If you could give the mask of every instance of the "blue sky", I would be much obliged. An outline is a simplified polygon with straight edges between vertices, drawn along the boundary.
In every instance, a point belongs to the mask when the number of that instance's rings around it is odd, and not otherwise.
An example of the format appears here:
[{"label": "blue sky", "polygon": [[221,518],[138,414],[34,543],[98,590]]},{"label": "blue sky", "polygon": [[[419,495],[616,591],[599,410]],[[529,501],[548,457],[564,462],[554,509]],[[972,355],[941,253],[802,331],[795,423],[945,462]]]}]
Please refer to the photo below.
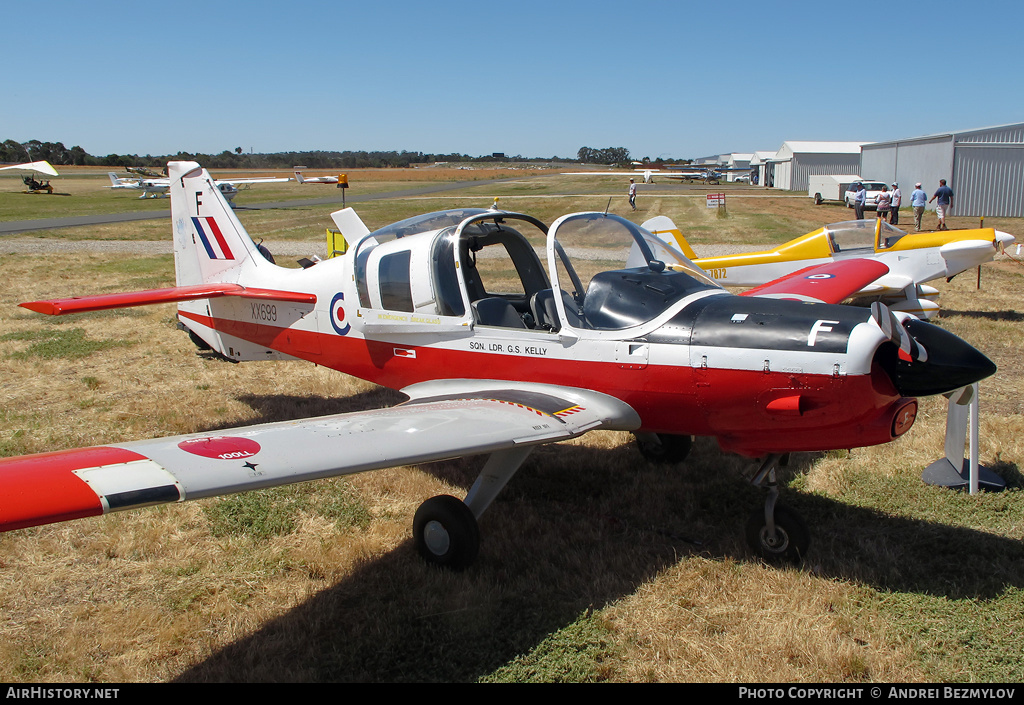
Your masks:
[{"label": "blue sky", "polygon": [[746,2],[520,0],[514,3],[315,0],[287,3],[203,2],[67,2],[9,2],[4,17],[0,139],[60,141],[98,155],[191,152],[313,150],[401,150],[478,155],[499,152],[530,157],[574,156],[580,147],[627,147],[633,156],[686,158],[733,151],[775,150],[786,140],[884,140],[1024,121],[1024,88],[1019,37],[1024,5],[989,2]]}]

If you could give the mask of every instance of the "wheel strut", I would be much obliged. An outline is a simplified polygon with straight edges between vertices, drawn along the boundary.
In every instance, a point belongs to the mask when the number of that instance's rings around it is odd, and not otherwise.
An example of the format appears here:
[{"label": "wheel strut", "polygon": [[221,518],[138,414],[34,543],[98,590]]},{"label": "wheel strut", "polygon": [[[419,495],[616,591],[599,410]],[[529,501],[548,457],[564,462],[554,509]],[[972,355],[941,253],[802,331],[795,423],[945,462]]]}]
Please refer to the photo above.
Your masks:
[{"label": "wheel strut", "polygon": [[776,469],[780,461],[785,462],[786,456],[779,454],[771,454],[764,460],[752,480],[752,484],[768,489],[763,512],[756,512],[747,523],[746,534],[749,545],[756,554],[769,561],[781,560],[793,563],[799,563],[806,554],[809,543],[809,533],[802,519],[798,514],[778,503],[779,492],[777,481]]}]

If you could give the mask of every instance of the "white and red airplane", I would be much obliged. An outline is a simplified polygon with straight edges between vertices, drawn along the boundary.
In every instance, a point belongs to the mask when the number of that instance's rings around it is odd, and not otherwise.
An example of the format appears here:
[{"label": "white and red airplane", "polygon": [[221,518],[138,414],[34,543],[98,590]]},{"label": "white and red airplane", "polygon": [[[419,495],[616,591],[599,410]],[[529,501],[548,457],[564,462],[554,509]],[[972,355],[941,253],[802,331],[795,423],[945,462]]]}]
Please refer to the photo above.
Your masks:
[{"label": "white and red airplane", "polygon": [[767,558],[799,559],[808,548],[808,532],[798,516],[776,504],[775,467],[783,453],[857,447],[888,442],[906,432],[915,420],[918,396],[949,392],[995,373],[987,357],[950,332],[877,304],[871,309],[770,298],[785,290],[823,301],[841,300],[845,291],[878,277],[882,263],[837,266],[833,278],[784,278],[762,298],[731,295],[649,232],[618,216],[598,212],[566,214],[549,226],[527,215],[492,209],[459,209],[421,215],[371,232],[350,207],[331,215],[350,245],[344,254],[303,269],[277,267],[256,248],[208,173],[194,162],[171,162],[170,178],[176,286],[165,289],[22,303],[35,312],[59,314],[177,301],[179,319],[198,343],[234,361],[297,357],[402,391],[410,400],[392,408],[0,459],[0,529],[9,530],[162,503],[188,500],[368,470],[480,454],[490,456],[464,501],[447,495],[430,498],[417,510],[412,529],[419,552],[432,563],[458,569],[470,565],[479,551],[479,518],[535,447],[600,429],[631,430],[646,456],[677,461],[686,455],[693,435],[714,436],[725,450],[763,459],[754,482],[769,489],[765,507],[751,518],[746,531],[753,549]]},{"label": "white and red airplane", "polygon": [[295,180],[300,184],[338,184],[341,179],[341,175],[330,175],[315,177],[304,177],[300,169],[294,170]]}]

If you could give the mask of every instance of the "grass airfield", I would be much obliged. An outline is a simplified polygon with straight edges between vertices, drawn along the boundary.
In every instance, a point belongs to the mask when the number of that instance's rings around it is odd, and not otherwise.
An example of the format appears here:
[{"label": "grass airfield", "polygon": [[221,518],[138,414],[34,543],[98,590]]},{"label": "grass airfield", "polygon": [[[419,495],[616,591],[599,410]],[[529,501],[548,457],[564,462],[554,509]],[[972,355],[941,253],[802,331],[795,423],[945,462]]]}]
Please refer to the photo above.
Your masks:
[{"label": "grass airfield", "polygon": [[[750,557],[743,539],[743,523],[763,502],[763,493],[746,483],[755,466],[700,438],[685,464],[660,468],[643,462],[626,434],[603,432],[537,449],[481,521],[481,556],[472,570],[455,575],[431,569],[416,556],[410,536],[411,517],[421,501],[440,492],[464,496],[484,459],[470,457],[0,534],[0,679],[7,682],[298,681],[442,681],[1015,682],[1024,680],[1024,500],[1022,494],[1024,375],[1019,369],[1024,265],[1002,255],[981,269],[938,284],[944,313],[937,322],[971,342],[999,364],[999,373],[981,384],[981,461],[1008,481],[1008,491],[974,496],[922,484],[921,470],[943,454],[945,399],[924,399],[915,428],[895,443],[845,453],[796,454],[783,472],[783,501],[802,513],[812,531],[811,555],[800,568],[768,566]],[[229,364],[199,353],[174,323],[173,304],[49,319],[16,306],[25,300],[173,285],[171,255],[69,250],[93,239],[169,244],[169,221],[34,232],[0,238],[0,267],[6,284],[0,295],[0,455],[13,455],[369,408],[398,402],[400,395],[304,362]],[[769,246],[852,215],[841,205],[814,206],[807,197],[742,186],[640,185],[636,214],[625,200],[628,177],[581,177],[475,170],[349,170],[349,196],[402,190],[434,180],[510,179],[433,195],[352,204],[369,227],[448,207],[499,205],[550,221],[567,212],[608,209],[639,223],[654,215],[672,216],[694,246]],[[245,205],[338,195],[333,185],[260,184],[238,195],[238,216],[255,239],[265,239],[279,258],[325,253],[332,205],[254,210]],[[65,177],[68,196],[21,195],[18,181],[0,180],[0,221],[169,206],[101,187],[110,181],[102,171]],[[984,222],[1024,239],[1024,221],[988,218]],[[703,203],[707,192],[727,192],[726,217]],[[951,227],[975,227],[978,220],[952,217]],[[28,253],[13,246],[27,241],[43,249]]]}]

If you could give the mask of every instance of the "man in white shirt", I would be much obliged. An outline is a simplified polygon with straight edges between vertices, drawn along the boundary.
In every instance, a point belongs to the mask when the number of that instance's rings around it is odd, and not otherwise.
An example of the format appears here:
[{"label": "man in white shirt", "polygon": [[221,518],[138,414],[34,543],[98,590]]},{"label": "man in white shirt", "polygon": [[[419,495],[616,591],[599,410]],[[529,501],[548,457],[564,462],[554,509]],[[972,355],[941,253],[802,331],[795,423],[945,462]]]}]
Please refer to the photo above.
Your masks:
[{"label": "man in white shirt", "polygon": [[898,213],[901,203],[902,195],[897,182],[893,182],[892,185],[890,212],[890,222],[893,226],[898,224]]}]

